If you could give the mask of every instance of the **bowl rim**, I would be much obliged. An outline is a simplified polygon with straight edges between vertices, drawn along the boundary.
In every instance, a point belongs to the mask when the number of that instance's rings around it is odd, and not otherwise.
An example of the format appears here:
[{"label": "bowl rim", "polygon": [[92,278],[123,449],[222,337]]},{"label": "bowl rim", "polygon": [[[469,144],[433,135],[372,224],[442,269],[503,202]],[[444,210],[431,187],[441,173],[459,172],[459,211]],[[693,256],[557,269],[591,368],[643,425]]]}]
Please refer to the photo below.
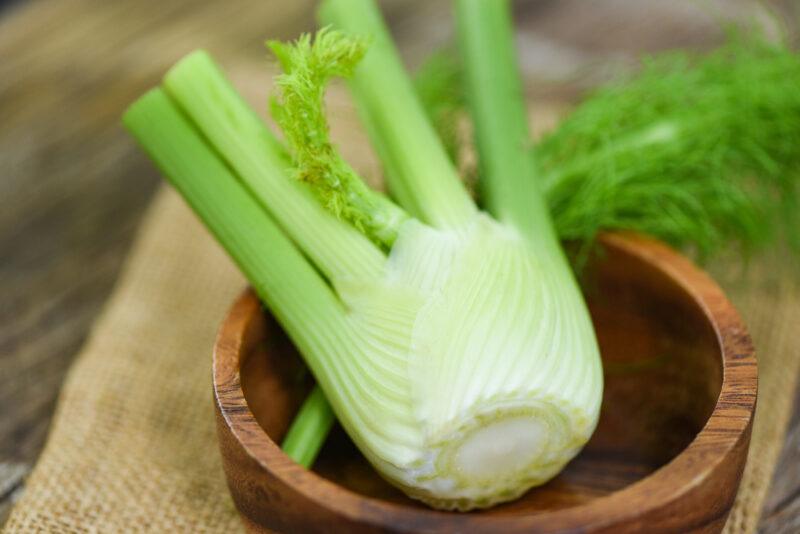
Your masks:
[{"label": "bowl rim", "polygon": [[[257,296],[248,287],[236,300],[220,327],[213,350],[213,384],[215,403],[229,430],[247,454],[273,476],[316,505],[360,523],[377,525],[396,524],[410,519],[447,520],[456,524],[468,520],[471,527],[488,526],[501,529],[504,520],[516,528],[541,526],[551,520],[565,528],[612,525],[635,518],[678,501],[726,464],[744,440],[748,442],[757,398],[757,365],[752,341],[737,311],[714,280],[685,257],[659,241],[645,236],[629,233],[603,233],[599,239],[601,243],[652,265],[663,273],[697,304],[714,331],[722,359],[722,382],[719,395],[708,421],[684,450],[667,463],[642,479],[609,494],[580,505],[523,515],[497,516],[455,513],[407,506],[363,495],[343,487],[292,461],[259,425],[249,408],[242,389],[237,362],[244,331],[254,310],[261,307]],[[563,522],[569,516],[581,518],[579,523]],[[280,469],[274,469],[275,457],[281,458]],[[725,514],[731,503],[724,503]]]}]

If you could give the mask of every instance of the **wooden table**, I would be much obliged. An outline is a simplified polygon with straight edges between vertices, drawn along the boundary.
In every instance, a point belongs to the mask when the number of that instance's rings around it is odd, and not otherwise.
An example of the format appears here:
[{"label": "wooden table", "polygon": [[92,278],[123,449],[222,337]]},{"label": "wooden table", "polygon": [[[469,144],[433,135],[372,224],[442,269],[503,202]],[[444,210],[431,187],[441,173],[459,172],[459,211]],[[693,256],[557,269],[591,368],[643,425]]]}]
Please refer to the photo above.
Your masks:
[{"label": "wooden table", "polygon": [[[139,221],[160,178],[118,124],[123,107],[155,82],[167,67],[194,47],[206,47],[225,64],[255,69],[265,55],[263,38],[289,38],[314,26],[311,0],[235,0],[226,2],[166,0],[42,0],[7,4],[0,12],[0,197],[4,201],[0,217],[0,490],[0,525],[24,486],[24,479],[42,448],[62,380],[111,289]],[[572,100],[580,90],[607,78],[610,69],[629,65],[635,53],[683,45],[704,46],[719,40],[719,33],[691,1],[607,0],[588,3],[575,0],[520,2],[517,11],[521,57],[534,100]],[[448,1],[392,0],[384,3],[390,23],[411,65],[429,50],[451,38]],[[763,533],[800,531],[800,415],[795,415],[762,522]],[[724,6],[724,13],[747,17],[753,13],[755,1],[721,0],[702,5]],[[790,0],[770,1],[789,20],[800,21],[800,8]]]}]

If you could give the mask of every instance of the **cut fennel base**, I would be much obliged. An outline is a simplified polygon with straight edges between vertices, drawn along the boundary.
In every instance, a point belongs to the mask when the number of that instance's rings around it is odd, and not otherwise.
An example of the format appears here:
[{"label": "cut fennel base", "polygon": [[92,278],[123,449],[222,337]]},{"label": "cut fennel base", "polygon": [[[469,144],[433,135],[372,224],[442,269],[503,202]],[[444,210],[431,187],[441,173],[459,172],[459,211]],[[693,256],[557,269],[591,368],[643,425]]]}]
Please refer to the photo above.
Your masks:
[{"label": "cut fennel base", "polygon": [[342,350],[311,364],[340,421],[363,454],[383,477],[413,497],[437,508],[467,510],[510,500],[554,477],[585,444],[596,426],[602,392],[602,377],[599,353],[586,307],[561,253],[545,245],[535,248],[514,229],[478,213],[468,225],[457,230],[438,230],[412,220],[403,224],[382,274],[371,280],[335,280],[336,288],[347,308],[353,343],[330,343]]},{"label": "cut fennel base", "polygon": [[559,473],[589,439],[595,426],[580,429],[572,428],[570,419],[557,406],[546,403],[531,403],[526,406],[495,408],[467,418],[458,430],[433,447],[428,462],[415,473],[406,470],[404,480],[390,480],[409,496],[438,509],[465,511],[477,508],[485,508],[520,497],[528,489],[545,483]]}]

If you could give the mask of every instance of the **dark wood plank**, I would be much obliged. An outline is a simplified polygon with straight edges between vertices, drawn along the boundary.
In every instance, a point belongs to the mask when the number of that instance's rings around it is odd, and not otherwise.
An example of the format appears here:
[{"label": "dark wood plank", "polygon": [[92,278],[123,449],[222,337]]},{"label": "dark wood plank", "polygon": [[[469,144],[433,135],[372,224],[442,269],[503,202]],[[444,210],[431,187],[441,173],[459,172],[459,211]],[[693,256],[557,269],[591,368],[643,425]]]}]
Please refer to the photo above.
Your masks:
[{"label": "dark wood plank", "polygon": [[[0,194],[5,206],[0,212],[0,325],[0,461],[5,467],[0,478],[0,524],[22,481],[41,450],[62,380],[113,285],[142,213],[159,181],[157,173],[119,125],[119,117],[126,106],[156,80],[169,65],[194,47],[206,46],[220,55],[261,54],[264,33],[288,37],[311,25],[310,2],[235,2],[199,4],[195,2],[100,2],[69,0],[61,2],[37,2],[9,7],[0,21],[0,120]],[[278,19],[270,15],[279,8],[284,15]],[[242,16],[252,10],[255,17]]]},{"label": "dark wood plank", "polygon": [[795,410],[788,430],[783,449],[764,508],[762,520],[759,530],[760,534],[786,534],[800,532],[800,389],[797,390],[794,404]]},{"label": "dark wood plank", "polygon": [[0,526],[4,523],[13,505],[21,494],[23,487],[24,479],[30,470],[31,466],[26,463],[18,463],[0,462]]},{"label": "dark wood plank", "polygon": [[766,516],[762,519],[762,523],[759,529],[760,533],[783,534],[795,534],[800,531],[800,499],[796,496],[787,502],[780,510]]}]

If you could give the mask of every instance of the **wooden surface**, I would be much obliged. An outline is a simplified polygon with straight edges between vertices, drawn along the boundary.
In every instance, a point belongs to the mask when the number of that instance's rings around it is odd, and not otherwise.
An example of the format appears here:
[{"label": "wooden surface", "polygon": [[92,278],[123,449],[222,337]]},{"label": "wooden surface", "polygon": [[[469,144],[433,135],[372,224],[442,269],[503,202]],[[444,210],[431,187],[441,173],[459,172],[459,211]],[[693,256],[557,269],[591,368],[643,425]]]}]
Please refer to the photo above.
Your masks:
[{"label": "wooden surface", "polygon": [[599,425],[588,445],[555,479],[514,501],[469,514],[437,512],[407,497],[380,478],[340,430],[327,440],[311,473],[293,462],[278,447],[310,384],[297,383],[301,361],[273,320],[266,320],[256,295],[246,291],[224,322],[214,350],[214,379],[218,431],[225,470],[234,500],[254,531],[307,532],[606,532],[620,534],[632,532],[720,532],[736,493],[748,448],[757,388],[757,374],[753,346],[736,311],[713,281],[683,258],[655,241],[635,237],[605,236],[603,257],[587,268],[587,298],[600,345],[604,368],[604,393]]},{"label": "wooden surface", "polygon": [[[159,179],[151,165],[119,127],[119,116],[126,105],[158,79],[168,65],[193,48],[205,46],[243,79],[243,73],[261,73],[264,37],[287,38],[312,27],[311,0],[235,0],[223,2],[132,0],[20,0],[0,10],[0,197],[5,203],[0,215],[0,473],[0,524],[42,447],[61,381],[111,288],[137,224]],[[704,46],[720,37],[707,16],[689,2],[604,0],[589,4],[578,0],[521,1],[518,10],[521,57],[534,97],[563,100],[609,75],[608,65],[625,66],[636,51],[661,49],[684,44]],[[447,40],[450,34],[447,1],[393,0],[386,3],[390,23],[412,65],[429,48]],[[764,532],[796,532],[800,526],[800,419],[796,415],[762,522]],[[720,0],[702,5],[725,5],[724,13],[742,17],[753,12],[754,1]],[[792,20],[800,20],[800,8],[791,0],[774,0],[779,12]],[[257,101],[264,96],[263,75],[249,94]]]}]

